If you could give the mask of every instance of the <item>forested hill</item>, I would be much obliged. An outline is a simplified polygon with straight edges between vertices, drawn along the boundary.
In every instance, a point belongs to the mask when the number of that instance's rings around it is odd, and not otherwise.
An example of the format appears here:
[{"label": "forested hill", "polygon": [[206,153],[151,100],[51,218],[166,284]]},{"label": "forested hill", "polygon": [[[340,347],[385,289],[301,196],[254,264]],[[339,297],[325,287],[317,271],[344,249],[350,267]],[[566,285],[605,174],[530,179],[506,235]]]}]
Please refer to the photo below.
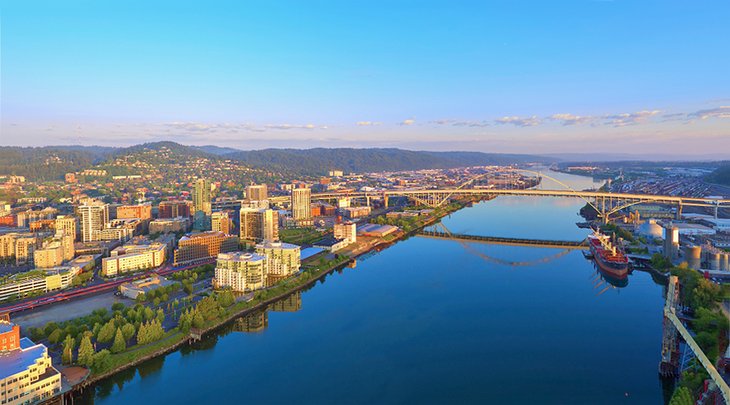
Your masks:
[{"label": "forested hill", "polygon": [[730,186],[730,162],[727,162],[726,164],[718,168],[710,174],[708,175],[706,179],[708,182]]},{"label": "forested hill", "polygon": [[62,179],[65,173],[80,170],[89,167],[112,152],[115,148],[74,146],[54,146],[50,147],[0,147],[0,175],[17,175],[24,176],[31,180],[57,180]]},{"label": "forested hill", "polygon": [[481,165],[503,165],[530,162],[551,162],[556,160],[532,155],[510,154],[495,154],[476,152],[446,152],[412,151],[392,148],[384,149],[325,148],[305,149],[271,149],[247,151],[211,146],[186,146],[171,142],[155,142],[123,148],[72,146],[30,147],[0,147],[0,175],[12,174],[25,176],[30,180],[62,180],[65,173],[78,171],[96,166],[105,168],[129,166],[142,167],[159,167],[164,164],[187,162],[202,158],[214,161],[224,159],[237,160],[249,167],[260,168],[292,175],[324,175],[330,170],[342,170],[346,172],[375,172],[450,168]]},{"label": "forested hill", "polygon": [[291,171],[293,169],[305,174],[324,174],[329,170],[338,169],[347,172],[373,172],[413,170],[435,168],[449,168],[480,165],[499,165],[540,161],[553,161],[552,159],[531,155],[503,154],[492,154],[477,152],[445,152],[413,151],[390,148],[386,149],[378,148],[359,149],[349,148],[315,148],[313,149],[268,149],[252,151],[243,151],[222,155],[226,158],[236,159],[252,166]]}]

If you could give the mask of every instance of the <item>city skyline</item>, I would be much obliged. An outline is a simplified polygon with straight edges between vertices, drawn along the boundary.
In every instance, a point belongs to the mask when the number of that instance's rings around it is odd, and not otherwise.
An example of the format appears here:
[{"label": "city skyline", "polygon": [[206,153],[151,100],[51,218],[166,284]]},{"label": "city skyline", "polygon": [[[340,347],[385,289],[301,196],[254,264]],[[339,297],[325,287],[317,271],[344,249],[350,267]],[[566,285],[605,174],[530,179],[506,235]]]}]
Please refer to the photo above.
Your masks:
[{"label": "city skyline", "polygon": [[393,147],[422,150],[462,150],[540,154],[585,152],[708,155],[730,147],[730,81],[724,72],[730,70],[730,56],[721,50],[730,31],[722,19],[730,9],[726,2],[709,2],[701,9],[682,2],[636,4],[618,1],[570,1],[557,4],[501,3],[487,5],[423,3],[417,5],[380,3],[367,8],[336,3],[241,5],[223,2],[207,8],[169,3],[112,5],[41,2],[2,3],[2,129],[4,145],[35,146],[68,144],[122,146],[165,139],[192,145],[212,144],[242,149],[328,147]]}]

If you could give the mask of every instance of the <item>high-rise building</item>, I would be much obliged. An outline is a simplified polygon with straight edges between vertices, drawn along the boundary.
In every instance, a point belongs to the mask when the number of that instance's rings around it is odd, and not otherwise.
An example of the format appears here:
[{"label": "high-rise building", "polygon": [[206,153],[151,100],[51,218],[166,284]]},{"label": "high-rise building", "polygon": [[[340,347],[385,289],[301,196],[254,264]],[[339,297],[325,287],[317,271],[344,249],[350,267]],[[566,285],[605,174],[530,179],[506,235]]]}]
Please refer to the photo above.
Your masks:
[{"label": "high-rise building", "polygon": [[55,229],[57,234],[64,233],[64,234],[72,236],[74,241],[76,240],[77,232],[77,218],[70,216],[59,215],[55,220]]},{"label": "high-rise building", "polygon": [[133,205],[121,206],[117,207],[116,212],[116,219],[130,219],[135,218],[144,219],[148,219],[152,218],[152,206],[149,204],[141,204],[137,205]]},{"label": "high-rise building", "polygon": [[54,241],[34,251],[34,264],[36,268],[49,268],[59,266],[63,263],[63,249],[59,241]]},{"label": "high-rise building", "polygon": [[292,218],[299,223],[306,225],[307,223],[312,221],[311,208],[311,190],[308,188],[297,188],[292,190],[291,199]]},{"label": "high-rise building", "polygon": [[242,208],[240,211],[240,230],[239,235],[242,240],[257,241],[277,241],[279,236],[278,212],[270,209],[264,209]]},{"label": "high-rise building", "polygon": [[222,232],[226,234],[231,234],[233,226],[232,220],[229,216],[228,212],[222,211],[212,213],[212,231],[217,231]]},{"label": "high-rise building", "polygon": [[260,201],[267,200],[268,197],[267,192],[267,184],[262,184],[260,185],[250,185],[246,187],[246,198],[250,201]]},{"label": "high-rise building", "polygon": [[265,287],[266,265],[266,258],[262,255],[243,252],[234,252],[230,253],[222,253],[217,256],[217,260],[213,282],[214,288],[230,288],[234,291],[239,292],[247,292],[259,289]]},{"label": "high-rise building", "polygon": [[30,235],[23,235],[15,239],[15,253],[16,265],[28,264],[33,262],[34,255],[35,249],[39,246],[39,241],[37,237]]},{"label": "high-rise building", "polygon": [[31,224],[37,221],[48,219],[53,219],[57,214],[58,210],[52,207],[47,207],[41,210],[29,210],[16,213],[16,222],[18,227],[30,227]]},{"label": "high-rise building", "polygon": [[64,230],[56,232],[54,239],[59,240],[63,249],[63,253],[64,261],[71,260],[75,257],[75,246],[74,244],[75,238],[73,234],[68,233]]},{"label": "high-rise building", "polygon": [[205,179],[199,179],[195,181],[193,193],[194,225],[194,229],[199,230],[206,230],[210,229],[210,223],[212,211],[211,184],[209,180]]},{"label": "high-rise building", "polygon": [[212,212],[211,184],[209,180],[205,179],[197,179],[194,186],[193,199],[193,205],[195,211],[202,211],[208,215],[210,215]]},{"label": "high-rise building", "polygon": [[266,242],[257,244],[255,250],[257,254],[265,256],[266,260],[266,274],[276,276],[289,276],[299,271],[301,264],[301,256],[300,247],[296,245],[280,242]]},{"label": "high-rise building", "polygon": [[159,207],[159,211],[158,218],[172,218],[183,217],[187,218],[191,217],[191,202],[182,200],[171,200],[169,201],[164,201],[160,202]]},{"label": "high-rise building", "polygon": [[53,367],[51,358],[48,353],[47,347],[42,344],[36,344],[26,337],[20,338],[20,327],[10,321],[8,316],[4,315],[0,321],[0,372],[0,401],[4,404],[16,404],[41,403],[61,392],[61,373]]},{"label": "high-rise building", "polygon": [[35,235],[28,233],[8,233],[0,235],[0,259],[6,259],[15,258],[16,265],[20,265],[32,262],[34,252],[38,244],[38,239]]},{"label": "high-rise building", "polygon": [[238,239],[234,236],[226,235],[221,232],[208,231],[199,233],[189,234],[181,238],[178,244],[178,248],[174,252],[174,264],[176,265],[200,261],[216,257],[219,253],[235,251],[238,247]]},{"label": "high-rise building", "polygon": [[81,217],[82,242],[97,241],[101,240],[101,232],[104,228],[105,224],[109,221],[109,208],[107,204],[97,200],[86,200],[83,205],[78,207],[78,211]]}]

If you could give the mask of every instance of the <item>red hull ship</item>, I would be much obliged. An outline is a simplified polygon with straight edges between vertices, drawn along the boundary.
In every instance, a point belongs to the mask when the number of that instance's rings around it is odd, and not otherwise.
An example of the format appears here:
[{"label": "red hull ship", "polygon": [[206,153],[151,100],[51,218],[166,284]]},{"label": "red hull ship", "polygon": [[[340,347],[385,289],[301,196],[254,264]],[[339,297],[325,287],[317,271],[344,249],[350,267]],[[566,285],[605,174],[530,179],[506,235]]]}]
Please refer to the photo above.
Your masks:
[{"label": "red hull ship", "polygon": [[615,246],[611,242],[609,237],[596,231],[594,234],[588,236],[589,246],[595,261],[600,270],[609,275],[621,279],[627,277],[628,273],[628,258]]}]

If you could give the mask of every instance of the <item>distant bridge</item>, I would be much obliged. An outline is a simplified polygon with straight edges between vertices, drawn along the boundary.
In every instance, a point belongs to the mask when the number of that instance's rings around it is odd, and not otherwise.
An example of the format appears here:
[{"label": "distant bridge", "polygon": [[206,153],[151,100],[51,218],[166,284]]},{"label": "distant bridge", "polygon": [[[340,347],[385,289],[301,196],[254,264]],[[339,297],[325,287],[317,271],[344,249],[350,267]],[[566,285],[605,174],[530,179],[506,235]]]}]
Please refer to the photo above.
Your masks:
[{"label": "distant bridge", "polygon": [[[459,188],[458,188],[447,189],[416,189],[390,190],[366,192],[337,192],[315,193],[311,196],[312,200],[365,199],[369,203],[371,199],[379,199],[384,201],[384,205],[388,206],[389,197],[406,197],[426,206],[436,207],[440,206],[454,198],[467,197],[479,197],[483,198],[504,195],[517,196],[566,197],[581,198],[594,208],[605,221],[613,214],[628,207],[644,203],[653,203],[673,206],[677,208],[677,214],[680,215],[683,207],[702,207],[714,210],[716,216],[719,209],[730,209],[730,199],[720,199],[624,193],[616,193],[597,191],[578,191],[570,189],[558,190],[530,189]],[[269,197],[270,202],[279,203],[290,201],[289,196]]]},{"label": "distant bridge", "polygon": [[491,244],[497,244],[515,246],[524,246],[565,249],[589,249],[584,241],[569,241],[513,238],[488,236],[481,236],[458,234],[443,232],[422,230],[417,235],[431,238],[455,240],[469,242],[481,242]]},{"label": "distant bridge", "polygon": [[[406,197],[420,204],[433,207],[439,207],[455,198],[472,197],[488,198],[501,195],[524,196],[557,197],[569,197],[580,198],[593,208],[604,222],[608,222],[611,215],[631,206],[644,203],[653,203],[677,207],[677,216],[681,215],[682,207],[700,207],[713,209],[716,219],[719,209],[730,209],[730,199],[703,198],[629,193],[615,193],[600,191],[577,191],[564,182],[540,172],[525,169],[505,168],[500,173],[512,172],[517,173],[529,173],[538,177],[541,185],[543,178],[551,180],[564,188],[561,189],[517,188],[498,189],[472,186],[475,181],[495,173],[484,173],[473,177],[457,187],[440,189],[436,188],[403,189],[393,190],[335,192],[315,193],[310,196],[314,200],[365,199],[370,206],[370,199],[381,199],[387,208],[390,197]],[[269,197],[272,203],[282,203],[290,200],[289,196]]]}]

